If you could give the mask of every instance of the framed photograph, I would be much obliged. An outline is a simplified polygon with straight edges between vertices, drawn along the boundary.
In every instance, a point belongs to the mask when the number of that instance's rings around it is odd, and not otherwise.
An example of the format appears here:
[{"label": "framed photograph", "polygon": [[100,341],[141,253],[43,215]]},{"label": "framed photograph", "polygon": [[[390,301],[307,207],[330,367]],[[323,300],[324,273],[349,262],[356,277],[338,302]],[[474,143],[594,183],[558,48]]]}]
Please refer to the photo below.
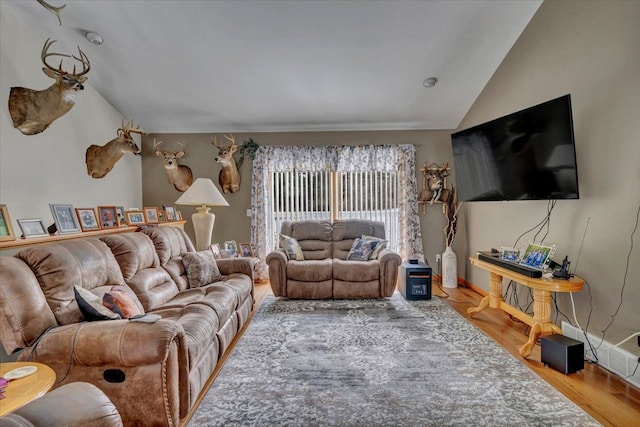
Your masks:
[{"label": "framed photograph", "polygon": [[98,230],[101,228],[96,216],[94,208],[75,208],[76,213],[79,220],[82,231],[91,231]]},{"label": "framed photograph", "polygon": [[81,232],[79,222],[76,216],[75,211],[72,205],[50,204],[50,206],[56,227],[59,234],[77,233]]},{"label": "framed photograph", "polygon": [[246,243],[239,243],[240,253],[241,257],[254,257],[254,255],[251,244],[248,242]]},{"label": "framed photograph", "polygon": [[531,242],[524,252],[519,263],[526,266],[538,269],[543,269],[547,267],[555,250],[555,244],[537,243]]},{"label": "framed photograph", "polygon": [[18,219],[17,221],[20,228],[22,232],[24,238],[39,237],[45,237],[49,235],[41,219]]},{"label": "framed photograph", "polygon": [[224,243],[224,247],[227,252],[228,252],[230,257],[237,257],[238,255],[238,247],[236,242],[234,241],[225,241]]},{"label": "framed photograph", "polygon": [[151,224],[155,224],[159,223],[159,216],[158,209],[155,207],[144,207],[143,209],[146,223]]},{"label": "framed photograph", "polygon": [[183,216],[181,211],[176,211],[176,220],[181,221],[183,220]]},{"label": "framed photograph", "polygon": [[126,217],[127,225],[132,226],[145,224],[145,220],[144,211],[126,211],[125,213]]},{"label": "framed photograph", "polygon": [[164,205],[163,206],[163,210],[167,211],[166,212],[167,221],[175,221],[176,219],[176,211],[174,206]]},{"label": "framed photograph", "polygon": [[0,241],[12,241],[16,239],[12,226],[7,207],[3,203],[0,206]]},{"label": "framed photograph", "polygon": [[217,243],[213,244],[211,244],[210,248],[215,259],[219,259],[221,258],[220,249],[220,245]]},{"label": "framed photograph", "polygon": [[220,250],[220,259],[224,259],[231,258],[231,254],[226,250]]},{"label": "framed photograph", "polygon": [[118,223],[120,227],[122,227],[126,226],[126,224],[125,211],[123,206],[118,206],[116,207]]},{"label": "framed photograph", "polygon": [[162,210],[161,209],[158,213],[158,222],[161,223],[167,222],[166,213],[166,211]]},{"label": "framed photograph", "polygon": [[501,256],[500,254],[501,259],[508,261],[516,262],[520,261],[519,260],[520,251],[517,249],[509,247],[502,247],[500,248],[501,252]]},{"label": "framed photograph", "polygon": [[115,206],[98,206],[98,216],[101,228],[106,229],[117,228],[119,227],[117,210]]}]

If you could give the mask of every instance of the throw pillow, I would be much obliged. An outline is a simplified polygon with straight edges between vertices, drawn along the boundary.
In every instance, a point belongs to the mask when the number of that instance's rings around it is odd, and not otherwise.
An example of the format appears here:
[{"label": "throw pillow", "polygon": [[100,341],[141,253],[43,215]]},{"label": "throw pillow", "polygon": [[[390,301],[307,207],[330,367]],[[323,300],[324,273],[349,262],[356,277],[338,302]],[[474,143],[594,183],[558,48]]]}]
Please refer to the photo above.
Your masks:
[{"label": "throw pillow", "polygon": [[77,304],[85,320],[89,321],[110,320],[118,319],[121,317],[103,305],[101,299],[96,295],[90,291],[79,286],[74,286],[74,291]]},{"label": "throw pillow", "polygon": [[128,319],[132,317],[144,314],[131,298],[124,290],[120,289],[115,285],[111,290],[103,295],[102,303],[106,307],[118,315],[123,319]]},{"label": "throw pillow", "polygon": [[292,237],[280,234],[280,245],[283,249],[287,255],[288,259],[293,260],[297,260],[299,261],[304,260],[304,257],[302,249],[296,239]]},{"label": "throw pillow", "polygon": [[355,238],[351,248],[347,256],[346,260],[362,261],[366,261],[370,260],[372,254],[377,246],[378,242],[374,240],[367,240],[360,238]]},{"label": "throw pillow", "polygon": [[190,288],[195,288],[207,285],[223,279],[223,277],[219,270],[217,263],[211,251],[207,250],[208,251],[190,252],[183,254],[182,260],[187,276]]},{"label": "throw pillow", "polygon": [[375,248],[374,252],[372,254],[370,259],[374,260],[377,259],[380,253],[383,249],[387,248],[388,242],[388,240],[383,239],[372,236],[362,235],[362,239],[369,240],[373,240],[378,241],[378,243]]}]

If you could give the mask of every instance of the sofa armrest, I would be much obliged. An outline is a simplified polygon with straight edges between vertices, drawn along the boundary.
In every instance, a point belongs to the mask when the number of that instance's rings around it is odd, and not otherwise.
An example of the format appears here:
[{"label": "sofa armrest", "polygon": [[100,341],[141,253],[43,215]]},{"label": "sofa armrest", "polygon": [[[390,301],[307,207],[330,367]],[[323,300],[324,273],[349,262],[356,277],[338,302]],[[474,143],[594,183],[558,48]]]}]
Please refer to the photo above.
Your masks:
[{"label": "sofa armrest", "polygon": [[266,260],[269,272],[270,285],[275,296],[287,296],[287,291],[286,286],[287,282],[286,271],[288,259],[283,249],[276,249],[267,255]]},{"label": "sofa armrest", "polygon": [[67,365],[68,361],[73,360],[73,365],[131,367],[161,363],[166,360],[170,346],[175,342],[184,352],[186,358],[186,346],[183,328],[176,322],[162,319],[154,323],[146,323],[127,320],[116,320],[78,323],[51,329],[42,335],[37,343],[26,349],[20,356],[20,360],[31,360],[43,363],[53,367],[57,364]]},{"label": "sofa armrest", "polygon": [[398,269],[402,261],[401,257],[396,253],[388,249],[383,249],[379,254],[378,259],[380,266],[380,274],[381,296],[386,297],[391,297],[393,294],[396,288]]},{"label": "sofa armrest", "polygon": [[248,275],[253,282],[255,259],[251,258],[231,258],[229,259],[217,259],[216,262],[221,274],[228,275],[234,273],[239,273]]}]

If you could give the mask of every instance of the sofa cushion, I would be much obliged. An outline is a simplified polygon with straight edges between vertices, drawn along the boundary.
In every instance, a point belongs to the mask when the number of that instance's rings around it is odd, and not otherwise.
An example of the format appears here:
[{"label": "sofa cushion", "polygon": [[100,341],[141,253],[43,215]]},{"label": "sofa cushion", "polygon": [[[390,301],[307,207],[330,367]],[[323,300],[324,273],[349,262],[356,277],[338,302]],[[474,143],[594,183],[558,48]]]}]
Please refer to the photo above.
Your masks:
[{"label": "sofa cushion", "polygon": [[292,237],[282,234],[280,234],[280,245],[287,255],[289,260],[295,260],[300,261],[304,260],[304,256],[301,247],[296,239]]},{"label": "sofa cushion", "polygon": [[184,231],[176,227],[154,227],[141,231],[151,238],[156,249],[161,265],[169,274],[171,278],[175,283],[180,291],[184,290],[188,288],[188,279],[181,258],[186,252],[193,252],[196,250],[188,236]]},{"label": "sofa cushion", "polygon": [[76,298],[76,301],[85,320],[90,321],[113,320],[122,318],[119,315],[103,305],[101,298],[90,291],[82,288],[78,286],[74,286],[74,290]]},{"label": "sofa cushion", "polygon": [[363,235],[366,235],[381,238],[385,238],[384,226],[384,222],[355,219],[345,219],[343,220],[336,220],[333,225],[333,250],[332,257],[337,259],[346,260],[348,254],[354,239],[359,238]]},{"label": "sofa cushion", "polygon": [[346,260],[357,261],[367,261],[371,259],[373,253],[379,242],[376,240],[366,240],[362,238],[356,238],[353,242],[352,246],[347,256]]},{"label": "sofa cushion", "polygon": [[193,252],[185,253],[182,257],[182,259],[188,279],[190,288],[200,287],[221,280],[223,277],[220,272],[213,254],[209,249],[205,251]]},{"label": "sofa cushion", "polygon": [[24,262],[17,258],[3,255],[0,259],[0,316],[0,340],[7,354],[11,354],[19,349],[31,346],[46,329],[53,326],[57,326],[56,320],[48,304],[36,278],[32,271]]},{"label": "sofa cushion", "polygon": [[331,259],[327,259],[323,260],[312,260],[298,261],[292,260],[287,263],[286,270],[287,278],[298,281],[307,282],[315,282],[328,280],[332,279],[333,272]]},{"label": "sofa cushion", "polygon": [[379,280],[380,275],[379,262],[375,260],[365,261],[352,261],[333,259],[333,278],[337,280],[352,282],[364,282],[368,281]]}]

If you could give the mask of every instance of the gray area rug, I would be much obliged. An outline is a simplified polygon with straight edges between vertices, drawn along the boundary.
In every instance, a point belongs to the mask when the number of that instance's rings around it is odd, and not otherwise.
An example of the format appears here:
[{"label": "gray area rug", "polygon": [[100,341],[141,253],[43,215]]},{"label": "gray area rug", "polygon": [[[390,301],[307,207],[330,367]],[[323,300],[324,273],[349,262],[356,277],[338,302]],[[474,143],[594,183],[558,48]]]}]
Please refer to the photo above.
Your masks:
[{"label": "gray area rug", "polygon": [[190,422],[190,426],[534,426],[595,426],[600,425],[580,408],[514,358],[442,301],[406,301],[397,292],[392,298],[383,300],[297,301],[267,297]]}]

